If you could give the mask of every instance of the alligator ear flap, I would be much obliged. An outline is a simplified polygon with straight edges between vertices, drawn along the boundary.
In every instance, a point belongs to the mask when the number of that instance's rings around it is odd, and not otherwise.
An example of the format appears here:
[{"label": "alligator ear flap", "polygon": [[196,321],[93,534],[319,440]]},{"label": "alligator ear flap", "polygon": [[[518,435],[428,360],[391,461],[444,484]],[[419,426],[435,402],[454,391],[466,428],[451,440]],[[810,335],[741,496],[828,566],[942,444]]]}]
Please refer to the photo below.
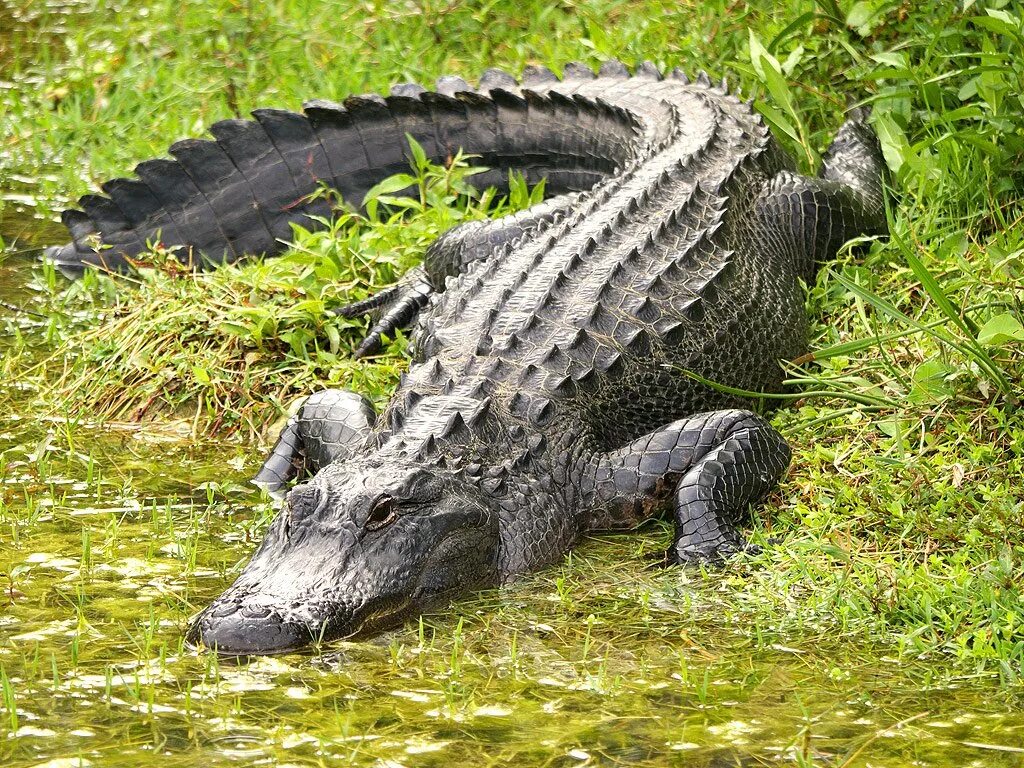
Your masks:
[{"label": "alligator ear flap", "polygon": [[563,69],[563,80],[591,80],[595,79],[595,74],[592,68],[581,62],[574,61],[566,64]]}]

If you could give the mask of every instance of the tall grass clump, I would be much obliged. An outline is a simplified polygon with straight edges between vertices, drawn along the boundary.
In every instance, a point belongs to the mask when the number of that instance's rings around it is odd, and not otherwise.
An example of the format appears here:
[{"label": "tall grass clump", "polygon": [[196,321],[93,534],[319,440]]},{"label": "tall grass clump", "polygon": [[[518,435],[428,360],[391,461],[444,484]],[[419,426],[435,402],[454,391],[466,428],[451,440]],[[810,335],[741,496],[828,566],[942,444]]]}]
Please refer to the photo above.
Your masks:
[{"label": "tall grass clump", "polygon": [[873,626],[913,654],[948,653],[1016,682],[1024,659],[1020,583],[1024,528],[1019,497],[1024,429],[1020,413],[1023,332],[1019,283],[1024,241],[1021,197],[1024,144],[1024,28],[1019,9],[1008,3],[931,3],[916,9],[858,1],[843,14],[834,3],[822,3],[768,40],[751,33],[749,72],[772,100],[757,105],[808,170],[828,135],[813,128],[829,98],[812,99],[841,76],[843,98],[869,107],[891,172],[890,237],[845,253],[823,270],[808,296],[812,315],[819,317],[810,354],[788,364],[796,407],[776,417],[798,447],[797,466],[783,490],[780,516],[770,525],[797,532],[770,567],[754,574],[754,595],[798,596],[804,611],[829,624]]}]

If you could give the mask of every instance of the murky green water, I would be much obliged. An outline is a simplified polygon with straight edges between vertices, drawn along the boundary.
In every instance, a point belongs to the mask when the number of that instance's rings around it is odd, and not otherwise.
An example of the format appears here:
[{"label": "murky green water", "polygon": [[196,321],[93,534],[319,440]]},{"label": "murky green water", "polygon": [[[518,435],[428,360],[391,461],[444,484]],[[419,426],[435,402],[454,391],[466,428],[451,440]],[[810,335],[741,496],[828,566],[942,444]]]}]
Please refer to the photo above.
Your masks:
[{"label": "murky green water", "polygon": [[[369,642],[336,645],[317,655],[295,655],[232,666],[181,647],[187,618],[222,590],[258,540],[271,511],[244,482],[260,459],[256,447],[236,442],[195,444],[175,425],[69,424],[46,391],[15,380],[0,380],[0,766],[252,765],[256,764],[414,766],[485,765],[888,766],[1024,766],[1024,719],[1018,694],[999,687],[992,676],[951,675],[941,661],[898,658],[897,649],[839,633],[827,617],[784,635],[734,607],[728,578],[646,571],[643,554],[664,544],[666,529],[592,540],[567,563],[513,587],[461,601],[449,610]],[[61,229],[33,215],[37,182],[6,169],[0,236],[13,247],[0,260],[0,301],[33,309],[33,248],[61,239]],[[0,356],[19,335],[43,349],[46,319],[0,307]],[[0,1],[0,30],[32,24],[33,4]]]}]

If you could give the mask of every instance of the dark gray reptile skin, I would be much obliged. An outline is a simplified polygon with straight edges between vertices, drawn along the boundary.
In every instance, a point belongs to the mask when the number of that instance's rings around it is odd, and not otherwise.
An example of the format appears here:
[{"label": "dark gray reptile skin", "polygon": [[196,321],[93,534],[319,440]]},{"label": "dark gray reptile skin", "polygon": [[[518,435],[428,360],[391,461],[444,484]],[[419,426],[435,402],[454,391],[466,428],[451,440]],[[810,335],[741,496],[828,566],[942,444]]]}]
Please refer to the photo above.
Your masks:
[{"label": "dark gray reptile skin", "polygon": [[[664,510],[674,514],[677,532],[666,563],[716,560],[747,547],[737,529],[750,507],[774,487],[791,457],[782,438],[741,399],[707,388],[681,370],[743,390],[772,391],[781,387],[780,361],[803,353],[808,335],[801,282],[852,236],[886,232],[878,141],[857,113],[841,128],[816,179],[799,176],[753,109],[701,75],[693,84],[677,72],[664,79],[650,64],[632,74],[613,61],[598,73],[570,64],[561,81],[545,69],[528,70],[521,83],[492,69],[476,90],[457,78],[441,78],[436,94],[405,84],[389,98],[359,97],[340,106],[314,103],[303,116],[267,110],[253,123],[230,121],[215,126],[216,142],[184,142],[171,149],[177,159],[140,165],[140,180],[105,184],[110,199],[89,196],[65,218],[75,241],[50,255],[67,269],[94,262],[117,267],[155,236],[216,261],[255,251],[275,252],[290,223],[325,211],[303,198],[324,180],[355,201],[380,179],[405,169],[405,133],[412,134],[436,162],[464,148],[492,170],[473,178],[475,184],[504,186],[509,169],[521,169],[532,182],[545,177],[553,198],[532,210],[493,222],[467,224],[442,236],[400,285],[342,312],[373,312],[379,321],[360,352],[373,351],[382,334],[417,317],[414,360],[379,419],[352,393],[319,393],[289,424],[258,479],[275,492],[295,476],[311,478],[292,490],[259,549],[234,585],[196,620],[189,637],[229,653],[271,652],[387,626],[445,596],[479,585],[498,584],[558,560],[587,530],[631,527]],[[98,237],[113,247],[97,252],[90,247]]]}]

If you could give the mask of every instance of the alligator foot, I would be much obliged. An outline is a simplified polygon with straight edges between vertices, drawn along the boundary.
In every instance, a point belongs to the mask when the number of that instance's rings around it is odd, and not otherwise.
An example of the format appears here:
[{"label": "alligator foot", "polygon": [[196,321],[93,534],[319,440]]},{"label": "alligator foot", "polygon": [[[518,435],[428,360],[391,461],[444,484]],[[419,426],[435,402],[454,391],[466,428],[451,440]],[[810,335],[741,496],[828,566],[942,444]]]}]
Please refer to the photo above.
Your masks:
[{"label": "alligator foot", "polygon": [[713,411],[675,422],[604,456],[595,488],[598,509],[614,515],[616,510],[656,506],[671,500],[675,522],[675,539],[656,566],[720,563],[737,552],[757,553],[759,548],[746,542],[738,529],[750,505],[760,500],[775,486],[790,461],[790,451],[778,433],[761,418],[747,411]]},{"label": "alligator foot", "polygon": [[297,413],[288,420],[271,452],[252,482],[278,498],[283,497],[291,480],[303,480],[328,464],[345,458],[363,444],[377,417],[367,398],[350,391],[330,388],[311,395],[305,400]]},{"label": "alligator foot", "polygon": [[349,318],[370,315],[375,321],[369,332],[352,355],[357,359],[377,352],[382,348],[382,336],[393,334],[396,329],[405,328],[417,317],[433,292],[433,288],[424,270],[418,267],[410,270],[396,283],[363,300],[349,304],[333,311],[337,315]]},{"label": "alligator foot", "polygon": [[674,545],[663,552],[657,565],[663,567],[703,565],[717,566],[724,565],[727,559],[737,554],[758,554],[763,550],[760,546],[751,544],[741,539],[739,542],[725,541],[719,544],[710,544],[698,547],[681,547]]}]

